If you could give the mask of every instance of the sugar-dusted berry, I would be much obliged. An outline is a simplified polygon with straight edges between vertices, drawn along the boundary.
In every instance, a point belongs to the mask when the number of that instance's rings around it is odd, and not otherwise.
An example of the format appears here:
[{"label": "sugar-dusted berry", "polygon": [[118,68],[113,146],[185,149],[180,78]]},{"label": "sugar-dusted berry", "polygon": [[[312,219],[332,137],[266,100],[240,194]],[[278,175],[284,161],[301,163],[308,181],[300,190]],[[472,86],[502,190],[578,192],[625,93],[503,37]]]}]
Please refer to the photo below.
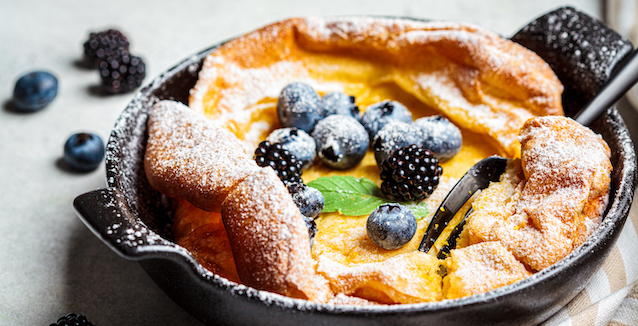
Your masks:
[{"label": "sugar-dusted berry", "polygon": [[378,131],[382,129],[385,125],[391,121],[399,121],[407,123],[412,123],[412,114],[405,106],[398,102],[385,100],[367,107],[361,119],[362,124],[368,133],[370,142],[372,142]]},{"label": "sugar-dusted berry", "polygon": [[429,150],[442,162],[452,158],[454,156],[460,151],[462,144],[462,135],[460,129],[444,117],[437,115],[436,116],[424,117],[416,120],[413,125],[420,129],[423,138],[422,147]]},{"label": "sugar-dusted berry", "polygon": [[366,229],[368,237],[376,244],[380,247],[387,250],[394,250],[402,247],[410,241],[414,236],[416,232],[417,226],[416,218],[410,209],[397,203],[387,203],[379,206],[369,215],[366,224]]},{"label": "sugar-dusted berry", "polygon": [[315,140],[317,147],[317,155],[323,163],[332,168],[342,170],[351,168],[357,165],[362,160],[366,153],[369,143],[368,136],[363,126],[354,118],[347,116],[335,115],[331,115],[320,121],[317,125],[312,135]]},{"label": "sugar-dusted berry", "polygon": [[295,127],[308,132],[312,132],[317,122],[323,118],[323,111],[321,98],[315,90],[310,86],[306,84],[298,82],[294,82],[284,87],[278,99],[277,106],[277,111],[279,120],[282,126],[287,127]]}]

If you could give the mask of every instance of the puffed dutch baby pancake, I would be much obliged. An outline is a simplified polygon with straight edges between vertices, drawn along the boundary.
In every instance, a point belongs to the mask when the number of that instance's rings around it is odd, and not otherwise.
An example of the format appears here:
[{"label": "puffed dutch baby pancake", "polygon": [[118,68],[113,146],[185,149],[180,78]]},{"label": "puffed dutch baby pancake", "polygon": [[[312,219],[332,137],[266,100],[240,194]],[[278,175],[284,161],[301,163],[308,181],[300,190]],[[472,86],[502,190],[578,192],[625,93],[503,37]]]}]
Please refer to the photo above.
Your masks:
[{"label": "puffed dutch baby pancake", "polygon": [[[453,299],[488,291],[520,280],[555,263],[581,244],[598,224],[607,203],[611,166],[609,149],[601,137],[570,119],[562,117],[561,96],[563,87],[547,64],[537,55],[519,45],[473,25],[398,19],[345,17],[292,19],[279,22],[228,42],[213,50],[206,58],[188,105],[170,101],[157,102],[149,114],[145,169],[150,185],[174,201],[174,241],[188,249],[204,267],[229,280],[291,297],[332,304],[384,304],[413,303]],[[441,241],[427,254],[417,249],[435,210],[458,179],[475,163],[493,154],[509,158],[507,169],[498,181],[473,197],[461,212],[473,209],[455,247],[445,259],[436,258]],[[442,240],[450,234],[458,215],[443,233]]]}]

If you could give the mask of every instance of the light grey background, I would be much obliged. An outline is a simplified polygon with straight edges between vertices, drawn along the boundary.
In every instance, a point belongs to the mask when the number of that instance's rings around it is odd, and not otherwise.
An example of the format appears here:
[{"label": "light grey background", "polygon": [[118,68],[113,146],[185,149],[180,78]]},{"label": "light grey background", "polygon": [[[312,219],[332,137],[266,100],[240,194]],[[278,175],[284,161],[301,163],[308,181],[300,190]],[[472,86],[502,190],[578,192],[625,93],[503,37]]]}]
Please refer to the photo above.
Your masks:
[{"label": "light grey background", "polygon": [[[71,201],[79,194],[105,186],[105,174],[103,165],[95,172],[84,174],[68,172],[60,167],[63,144],[72,133],[83,131],[97,132],[106,141],[115,120],[133,94],[103,96],[95,91],[99,81],[98,72],[81,68],[77,63],[82,53],[82,45],[90,32],[115,27],[123,31],[131,42],[131,53],[144,57],[148,68],[147,82],[160,73],[188,56],[212,45],[278,20],[295,16],[364,14],[405,16],[471,22],[509,37],[533,18],[562,5],[554,0],[515,1],[469,1],[457,0],[435,1],[371,1],[367,0],[275,1],[240,0],[220,1],[122,1],[73,1],[1,0],[0,6],[0,201],[0,325],[48,325],[69,311],[85,314],[95,325],[199,325],[197,321],[172,302],[147,276],[138,264],[121,259],[90,233],[73,212]],[[60,81],[60,91],[54,102],[42,111],[29,114],[16,113],[9,109],[14,83],[21,74],[37,69],[45,69],[54,73]],[[602,17],[602,2],[591,0],[565,2],[595,17]],[[623,104],[627,122],[636,121],[636,113]]]}]

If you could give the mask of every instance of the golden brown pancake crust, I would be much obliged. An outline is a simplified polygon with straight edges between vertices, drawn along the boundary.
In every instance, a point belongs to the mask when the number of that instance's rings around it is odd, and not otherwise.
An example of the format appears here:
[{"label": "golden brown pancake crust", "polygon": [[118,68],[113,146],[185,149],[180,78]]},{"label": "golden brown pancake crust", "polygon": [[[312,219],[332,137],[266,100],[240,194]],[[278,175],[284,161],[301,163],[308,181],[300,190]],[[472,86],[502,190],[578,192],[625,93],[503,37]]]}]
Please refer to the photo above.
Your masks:
[{"label": "golden brown pancake crust", "polygon": [[485,292],[503,286],[513,283],[532,274],[526,270],[524,265],[519,261],[499,242],[482,242],[482,243],[459,249],[452,250],[450,258],[446,260],[446,265],[448,274],[443,280],[443,290],[445,299],[450,299],[459,298]]},{"label": "golden brown pancake crust", "polygon": [[188,250],[200,264],[212,272],[235,282],[241,282],[237,273],[233,256],[227,234],[224,227],[220,213],[208,212],[197,208],[185,200],[177,200],[180,202],[175,205],[175,210],[173,218],[173,230],[176,242]]},{"label": "golden brown pancake crust", "polygon": [[562,115],[561,96],[563,88],[556,76],[546,63],[534,53],[515,43],[473,25],[442,22],[427,22],[397,19],[354,17],[290,19],[266,27],[223,44],[206,58],[197,83],[191,93],[189,106],[224,125],[233,124],[230,129],[244,134],[239,138],[247,139],[255,145],[256,137],[278,125],[272,114],[260,114],[264,125],[250,126],[250,119],[261,111],[274,112],[272,102],[286,84],[295,81],[309,82],[320,88],[325,84],[393,83],[432,108],[441,112],[462,128],[491,136],[511,157],[519,154],[519,145],[516,139],[519,129],[528,118],[547,115]]},{"label": "golden brown pancake crust", "polygon": [[315,273],[310,251],[309,235],[302,216],[284,185],[271,167],[267,167],[248,177],[237,184],[222,205],[222,220],[227,231],[239,276],[243,283],[250,286],[298,298],[321,302],[327,302],[332,296],[327,281]]},{"label": "golden brown pancake crust", "polygon": [[246,153],[237,137],[226,130],[214,125],[202,115],[177,102],[171,101],[161,101],[154,105],[147,122],[149,136],[145,154],[145,170],[147,178],[153,188],[172,198],[185,199],[203,210],[219,212],[223,201],[233,185],[243,178],[259,169],[252,157]]},{"label": "golden brown pancake crust", "polygon": [[607,203],[612,168],[609,148],[602,138],[587,128],[568,118],[562,117],[539,117],[526,122],[521,131],[522,155],[520,167],[510,167],[500,183],[489,187],[473,204],[475,211],[470,217],[467,227],[471,244],[486,241],[500,241],[515,257],[535,271],[539,271],[553,264],[567,255],[576,247],[583,243],[586,238],[598,225]]}]

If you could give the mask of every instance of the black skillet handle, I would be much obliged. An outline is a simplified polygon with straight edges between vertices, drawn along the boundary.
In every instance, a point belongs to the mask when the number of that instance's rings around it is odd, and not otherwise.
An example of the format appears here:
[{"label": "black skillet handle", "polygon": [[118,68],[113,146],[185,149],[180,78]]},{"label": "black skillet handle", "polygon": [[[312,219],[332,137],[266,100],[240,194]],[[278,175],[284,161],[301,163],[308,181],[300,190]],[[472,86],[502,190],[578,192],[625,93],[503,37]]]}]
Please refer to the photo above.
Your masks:
[{"label": "black skillet handle", "polygon": [[535,52],[547,62],[564,85],[563,102],[565,114],[572,117],[590,101],[606,83],[614,71],[615,67],[629,55],[633,47],[629,40],[623,37],[602,22],[571,7],[563,7],[542,16],[533,21],[523,28],[510,39]]},{"label": "black skillet handle", "polygon": [[78,196],[73,203],[76,213],[89,229],[114,251],[128,260],[139,260],[153,258],[175,258],[183,255],[181,247],[160,237],[139,221],[129,207],[124,195],[117,188],[106,188],[92,191]]},{"label": "black skillet handle", "polygon": [[573,117],[576,121],[584,125],[589,125],[605,110],[610,107],[624,95],[638,80],[638,51],[634,51],[620,66],[616,73],[611,78],[609,81],[591,102]]}]

